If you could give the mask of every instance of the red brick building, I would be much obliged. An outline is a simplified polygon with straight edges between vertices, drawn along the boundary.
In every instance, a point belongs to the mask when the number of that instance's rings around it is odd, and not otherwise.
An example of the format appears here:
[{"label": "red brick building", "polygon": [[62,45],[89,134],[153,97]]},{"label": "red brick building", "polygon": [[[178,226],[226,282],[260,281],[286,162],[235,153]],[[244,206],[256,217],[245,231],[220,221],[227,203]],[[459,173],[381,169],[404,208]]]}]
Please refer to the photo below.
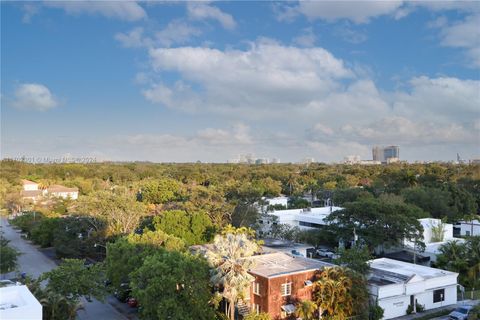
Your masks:
[{"label": "red brick building", "polygon": [[252,313],[266,312],[274,319],[284,319],[294,313],[296,303],[302,300],[312,299],[312,295],[314,276],[319,270],[326,266],[331,266],[331,264],[315,260],[279,252],[275,252],[252,257],[255,261],[255,267],[248,272],[255,277],[250,288],[250,296],[246,303],[250,308]]}]

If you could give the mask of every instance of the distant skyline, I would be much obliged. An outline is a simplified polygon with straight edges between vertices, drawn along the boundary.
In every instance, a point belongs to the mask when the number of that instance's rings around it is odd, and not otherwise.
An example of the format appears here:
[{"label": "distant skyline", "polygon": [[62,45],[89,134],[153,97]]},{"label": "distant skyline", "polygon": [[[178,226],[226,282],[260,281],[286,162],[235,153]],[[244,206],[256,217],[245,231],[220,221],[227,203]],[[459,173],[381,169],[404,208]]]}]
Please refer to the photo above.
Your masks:
[{"label": "distant skyline", "polygon": [[408,2],[404,1],[276,2],[211,2],[1,1],[1,157],[95,158],[99,160],[170,162],[224,162],[250,152],[260,158],[279,158],[283,162],[297,162],[310,156],[321,162],[340,162],[347,155],[358,155],[363,159],[372,159],[372,147],[376,145],[399,145],[401,161],[455,161],[458,152],[463,159],[480,158],[480,2]]}]

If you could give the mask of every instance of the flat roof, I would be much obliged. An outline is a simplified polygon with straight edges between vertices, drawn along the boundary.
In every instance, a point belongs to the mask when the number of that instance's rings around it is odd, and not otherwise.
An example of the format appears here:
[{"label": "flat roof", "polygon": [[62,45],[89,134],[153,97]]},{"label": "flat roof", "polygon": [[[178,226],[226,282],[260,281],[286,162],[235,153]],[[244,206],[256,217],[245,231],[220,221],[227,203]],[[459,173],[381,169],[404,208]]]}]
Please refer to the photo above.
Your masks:
[{"label": "flat roof", "polygon": [[424,279],[429,279],[454,275],[458,275],[458,273],[443,270],[406,262],[385,258],[370,260],[371,276],[372,280],[379,279],[386,280],[393,283],[407,282],[411,279],[416,276],[420,277]]},{"label": "flat roof", "polygon": [[326,267],[335,266],[332,264],[312,259],[311,259],[280,252],[276,252],[253,256],[249,259],[254,259],[254,267],[249,270],[250,273],[268,278],[286,274],[295,273],[305,271],[318,270]]},{"label": "flat roof", "polygon": [[272,214],[279,216],[288,215],[299,215],[318,216],[322,216],[329,215],[330,213],[335,211],[345,209],[341,207],[332,206],[332,207],[328,206],[326,207],[316,207],[312,208],[294,209],[279,210],[275,210],[267,213]]}]

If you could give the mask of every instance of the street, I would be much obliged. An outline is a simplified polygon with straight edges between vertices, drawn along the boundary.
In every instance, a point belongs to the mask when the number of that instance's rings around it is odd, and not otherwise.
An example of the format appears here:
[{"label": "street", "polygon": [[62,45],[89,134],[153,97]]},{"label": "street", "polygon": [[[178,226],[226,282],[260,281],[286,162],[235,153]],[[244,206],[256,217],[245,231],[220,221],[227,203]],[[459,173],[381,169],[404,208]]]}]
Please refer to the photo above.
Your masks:
[{"label": "street", "polygon": [[[18,258],[18,268],[19,272],[25,272],[34,278],[36,278],[43,273],[54,269],[57,265],[49,258],[37,250],[37,248],[26,240],[22,239],[19,232],[10,226],[6,218],[2,217],[1,220],[1,230],[5,238],[11,241],[10,245],[18,250],[21,254]],[[80,309],[77,313],[77,319],[83,320],[112,319],[124,320],[129,319],[117,311],[114,307],[107,303],[102,303],[95,299],[93,299],[90,303],[83,299],[82,302],[84,309]]]}]

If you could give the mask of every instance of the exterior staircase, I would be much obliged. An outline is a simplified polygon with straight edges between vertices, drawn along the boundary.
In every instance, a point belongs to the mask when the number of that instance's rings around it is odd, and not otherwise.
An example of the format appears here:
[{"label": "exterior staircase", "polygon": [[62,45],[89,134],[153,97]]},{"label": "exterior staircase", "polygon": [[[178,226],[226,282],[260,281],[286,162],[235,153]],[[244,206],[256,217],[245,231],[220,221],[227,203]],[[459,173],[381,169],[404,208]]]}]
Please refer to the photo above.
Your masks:
[{"label": "exterior staircase", "polygon": [[238,313],[243,318],[247,316],[247,315],[251,313],[251,308],[248,304],[241,300],[237,303],[237,307]]}]

